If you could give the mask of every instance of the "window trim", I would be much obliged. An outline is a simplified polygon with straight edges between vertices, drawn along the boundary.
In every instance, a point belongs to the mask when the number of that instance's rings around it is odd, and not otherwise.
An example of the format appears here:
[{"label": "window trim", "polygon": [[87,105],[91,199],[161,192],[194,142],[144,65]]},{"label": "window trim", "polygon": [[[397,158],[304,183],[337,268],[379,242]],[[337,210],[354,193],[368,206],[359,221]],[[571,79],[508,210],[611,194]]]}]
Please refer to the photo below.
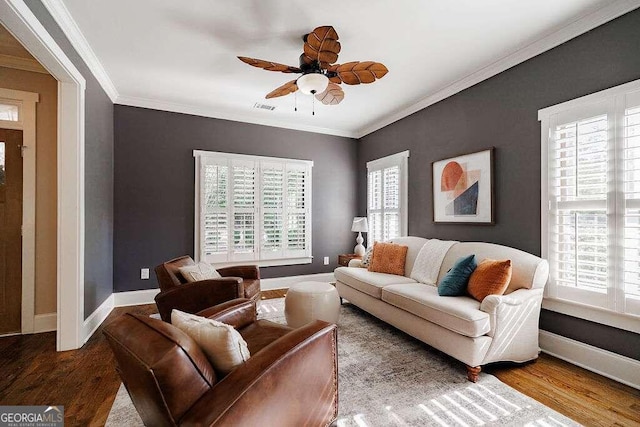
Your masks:
[{"label": "window trim", "polygon": [[[406,150],[367,162],[366,166],[367,170],[366,174],[367,178],[367,217],[369,217],[369,199],[368,201],[369,172],[376,170],[382,170],[390,166],[400,166],[400,181],[399,190],[400,206],[399,210],[400,224],[400,236],[408,236],[408,159],[410,156],[410,151]],[[367,245],[374,243],[367,235]]]},{"label": "window trim", "polygon": [[[538,119],[541,123],[541,257],[548,260],[549,252],[548,238],[549,234],[549,217],[547,213],[550,208],[548,173],[548,163],[549,147],[554,117],[563,114],[574,114],[578,110],[583,110],[591,108],[596,104],[603,104],[611,103],[611,109],[616,115],[614,138],[618,138],[617,134],[621,128],[621,122],[624,118],[625,105],[620,100],[629,95],[637,97],[640,90],[640,79],[631,82],[538,110]],[[553,294],[552,286],[548,281],[545,291],[542,308],[552,311],[633,332],[640,333],[640,316],[613,310],[609,308],[593,306],[578,302],[559,298]],[[623,292],[617,282],[612,291],[616,293]],[[614,263],[614,269],[619,269],[618,265]],[[617,216],[622,215],[616,211]]]},{"label": "window trim", "polygon": [[[249,264],[264,267],[309,264],[313,262],[312,247],[312,180],[312,170],[314,162],[310,160],[304,160],[240,154],[200,150],[193,150],[193,156],[195,160],[194,183],[195,181],[194,204],[194,259],[197,263],[202,260],[201,235],[200,225],[201,217],[201,189],[200,174],[203,157],[223,157],[229,160],[252,162],[257,164],[269,162],[285,163],[285,171],[289,165],[301,165],[309,170],[309,183],[306,195],[306,202],[308,206],[307,231],[308,255],[297,257],[290,257],[263,259],[225,261],[214,263],[218,268]],[[259,242],[256,246],[258,256],[260,255]],[[259,188],[255,193],[259,198]],[[256,209],[261,209],[259,204]],[[259,224],[259,219],[255,222]]]}]

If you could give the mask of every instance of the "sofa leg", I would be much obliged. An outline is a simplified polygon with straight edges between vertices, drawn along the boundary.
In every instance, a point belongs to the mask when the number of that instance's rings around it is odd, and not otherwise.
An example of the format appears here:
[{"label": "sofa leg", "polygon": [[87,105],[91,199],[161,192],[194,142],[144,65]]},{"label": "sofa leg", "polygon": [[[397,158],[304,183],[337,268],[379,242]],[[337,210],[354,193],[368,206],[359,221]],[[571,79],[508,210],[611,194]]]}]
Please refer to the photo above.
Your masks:
[{"label": "sofa leg", "polygon": [[481,366],[472,367],[470,366],[466,366],[467,370],[467,376],[468,380],[474,383],[476,383],[478,379],[480,371],[481,371]]}]

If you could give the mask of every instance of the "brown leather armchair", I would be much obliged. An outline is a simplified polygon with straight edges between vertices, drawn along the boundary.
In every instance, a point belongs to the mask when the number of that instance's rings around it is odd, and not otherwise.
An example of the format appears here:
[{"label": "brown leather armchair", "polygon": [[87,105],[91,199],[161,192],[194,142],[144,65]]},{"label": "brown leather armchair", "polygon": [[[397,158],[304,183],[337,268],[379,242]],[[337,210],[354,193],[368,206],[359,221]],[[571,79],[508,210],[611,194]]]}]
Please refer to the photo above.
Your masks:
[{"label": "brown leather armchair", "polygon": [[196,313],[206,308],[237,298],[246,298],[256,301],[260,299],[260,275],[258,266],[236,266],[217,269],[222,278],[192,282],[187,282],[180,272],[179,268],[196,264],[190,256],[182,256],[163,263],[154,268],[161,291],[155,298],[159,313],[164,321],[170,322],[170,312],[175,308],[188,313]]},{"label": "brown leather armchair", "polygon": [[211,318],[234,326],[247,342],[251,355],[248,361],[223,377],[214,370],[197,344],[188,336],[174,326],[156,319],[129,313],[121,316],[106,326],[104,333],[116,357],[119,373],[142,420],[147,426],[224,426],[233,425],[262,426],[327,426],[336,419],[338,406],[337,347],[337,330],[335,325],[320,320],[295,329],[264,320],[256,320],[255,302],[242,298],[210,308],[206,314]]}]

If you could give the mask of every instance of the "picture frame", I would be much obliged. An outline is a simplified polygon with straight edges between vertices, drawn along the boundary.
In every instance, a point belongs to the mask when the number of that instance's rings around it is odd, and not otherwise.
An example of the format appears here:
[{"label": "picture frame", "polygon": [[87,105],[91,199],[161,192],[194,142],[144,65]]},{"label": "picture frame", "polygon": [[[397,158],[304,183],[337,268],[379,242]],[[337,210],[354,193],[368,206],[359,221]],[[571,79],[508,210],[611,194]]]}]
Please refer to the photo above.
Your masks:
[{"label": "picture frame", "polygon": [[494,192],[494,146],[484,150],[437,161],[432,163],[432,215],[434,223],[463,224],[495,225]]}]

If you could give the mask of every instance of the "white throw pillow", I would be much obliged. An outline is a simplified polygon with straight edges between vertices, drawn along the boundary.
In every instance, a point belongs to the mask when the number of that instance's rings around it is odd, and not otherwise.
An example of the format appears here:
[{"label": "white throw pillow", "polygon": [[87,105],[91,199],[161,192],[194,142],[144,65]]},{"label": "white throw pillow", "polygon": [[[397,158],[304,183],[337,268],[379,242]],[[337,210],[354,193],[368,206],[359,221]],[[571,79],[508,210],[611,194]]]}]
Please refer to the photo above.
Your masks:
[{"label": "white throw pillow", "polygon": [[368,247],[361,261],[360,267],[367,268],[369,267],[372,258],[373,252],[373,246],[369,246],[371,247]]},{"label": "white throw pillow", "polygon": [[180,267],[179,271],[187,282],[192,282],[204,280],[221,278],[222,277],[216,270],[212,265],[204,262],[200,262],[196,264],[188,266]]},{"label": "white throw pillow", "polygon": [[172,324],[190,336],[201,348],[216,371],[225,375],[244,363],[251,357],[246,342],[239,333],[231,326],[224,323],[192,314],[186,313],[175,309],[172,310],[171,319]]}]

